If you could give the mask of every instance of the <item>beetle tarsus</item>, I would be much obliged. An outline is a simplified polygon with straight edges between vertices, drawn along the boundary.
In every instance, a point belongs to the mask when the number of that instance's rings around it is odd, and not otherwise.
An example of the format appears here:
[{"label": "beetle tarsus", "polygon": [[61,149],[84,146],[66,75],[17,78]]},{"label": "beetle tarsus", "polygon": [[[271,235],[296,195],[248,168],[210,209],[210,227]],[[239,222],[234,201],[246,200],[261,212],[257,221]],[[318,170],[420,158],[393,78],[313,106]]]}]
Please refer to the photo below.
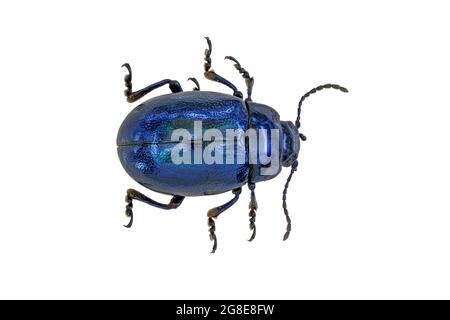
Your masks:
[{"label": "beetle tarsus", "polygon": [[233,61],[235,63],[234,66],[242,76],[244,79],[246,84],[247,90],[247,96],[246,101],[252,101],[251,96],[254,83],[254,78],[250,76],[247,70],[243,68],[236,58],[235,58],[231,56],[226,56],[225,59]]},{"label": "beetle tarsus", "polygon": [[256,227],[255,223],[256,217],[256,211],[258,207],[257,203],[254,188],[255,190],[255,183],[249,183],[249,188],[251,192],[251,198],[249,206],[250,211],[249,212],[250,221],[249,226],[250,230],[252,230],[252,234],[249,240],[247,241],[251,241],[255,238],[256,234]]},{"label": "beetle tarsus", "polygon": [[210,41],[209,37],[205,37],[206,41],[207,41],[208,47],[205,51],[205,56],[204,61],[205,59],[204,68],[204,75],[207,79],[218,82],[228,87],[233,90],[233,95],[240,98],[243,98],[243,94],[239,91],[235,85],[221,76],[215,73],[215,72],[212,68],[212,59],[211,61],[212,46],[211,39]]},{"label": "beetle tarsus", "polygon": [[124,91],[125,96],[128,98],[128,97],[132,92],[132,72],[131,67],[128,63],[124,63],[122,66],[122,67],[126,67],[128,71],[128,74],[124,76],[124,80],[126,88]]},{"label": "beetle tarsus", "polygon": [[133,212],[132,210],[133,206],[132,199],[127,193],[125,200],[127,203],[125,212],[126,216],[130,218],[129,223],[125,225],[123,226],[127,228],[131,228],[131,227],[133,223]]},{"label": "beetle tarsus", "polygon": [[208,217],[208,223],[210,240],[213,241],[213,245],[211,253],[215,253],[215,252],[217,248],[217,238],[215,234],[215,223],[212,217]]},{"label": "beetle tarsus", "polygon": [[204,56],[205,54],[205,58],[204,68],[205,72],[209,71],[211,67],[211,65],[212,59],[211,61],[212,46],[211,39],[210,41],[209,37],[205,37],[208,47],[205,51]]}]

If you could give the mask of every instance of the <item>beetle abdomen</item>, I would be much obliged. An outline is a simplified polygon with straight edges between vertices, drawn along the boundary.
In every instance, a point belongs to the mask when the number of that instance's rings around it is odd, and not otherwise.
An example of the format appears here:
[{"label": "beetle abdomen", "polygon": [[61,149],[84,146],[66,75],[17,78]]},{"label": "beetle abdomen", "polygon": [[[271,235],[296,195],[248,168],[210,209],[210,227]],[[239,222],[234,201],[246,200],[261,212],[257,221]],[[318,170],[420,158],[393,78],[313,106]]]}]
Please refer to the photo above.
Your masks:
[{"label": "beetle abdomen", "polygon": [[[236,143],[232,150],[236,159],[240,154],[245,158],[245,162],[240,164],[235,161],[231,163],[225,162],[227,153],[232,151],[225,148],[223,163],[206,164],[202,158],[200,163],[194,157],[194,145],[198,143],[207,129],[217,129],[222,133],[224,146],[227,134],[227,129],[246,131],[248,124],[247,110],[242,100],[232,96],[220,93],[199,91],[201,92],[184,92],[160,96],[148,100],[131,111],[122,124],[117,137],[118,154],[124,168],[131,177],[139,183],[152,190],[163,193],[185,196],[198,196],[208,194],[216,194],[228,191],[243,185],[248,181],[248,164],[245,144]],[[172,158],[172,149],[180,143],[172,140],[172,132],[177,129],[185,129],[191,136],[192,147],[190,153],[190,163],[175,164]],[[201,138],[195,135],[194,124],[201,123]],[[201,148],[202,152],[210,142],[203,142]]]}]

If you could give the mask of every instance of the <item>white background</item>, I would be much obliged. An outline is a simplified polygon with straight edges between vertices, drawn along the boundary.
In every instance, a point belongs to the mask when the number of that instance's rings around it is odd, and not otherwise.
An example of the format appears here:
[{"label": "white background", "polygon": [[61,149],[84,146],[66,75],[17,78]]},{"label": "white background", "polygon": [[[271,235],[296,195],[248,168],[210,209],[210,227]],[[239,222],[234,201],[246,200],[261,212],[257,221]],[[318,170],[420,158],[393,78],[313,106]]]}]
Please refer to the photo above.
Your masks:
[{"label": "white background", "polygon": [[[444,1],[321,1],[297,2],[233,1],[169,1],[72,1],[25,1],[3,2],[0,6],[1,120],[0,298],[212,298],[327,298],[450,298],[449,134],[450,100],[449,86],[450,62],[448,4]],[[257,185],[257,238],[248,243],[248,191],[246,187],[239,202],[217,220],[218,252],[211,256],[206,221],[206,211],[230,199],[230,194],[187,199],[177,211],[164,211],[136,202],[134,228],[123,229],[125,189],[133,187],[162,202],[170,198],[145,190],[128,177],[117,158],[115,140],[119,125],[133,106],[125,103],[122,62],[132,64],[136,89],[168,77],[179,80],[186,91],[193,86],[185,80],[192,75],[200,80],[202,89],[230,92],[226,87],[204,80],[202,73],[206,34],[213,40],[213,67],[245,91],[243,81],[224,55],[234,55],[255,78],[254,100],[276,108],[284,120],[295,120],[297,103],[302,94],[317,85],[332,82],[349,87],[349,95],[330,89],[308,99],[303,106],[302,131],[309,139],[302,146],[299,171],[294,175],[287,199],[294,225],[290,240],[282,242],[285,225],[280,196],[289,170],[284,170],[275,180]],[[167,86],[148,96],[170,92]]]}]

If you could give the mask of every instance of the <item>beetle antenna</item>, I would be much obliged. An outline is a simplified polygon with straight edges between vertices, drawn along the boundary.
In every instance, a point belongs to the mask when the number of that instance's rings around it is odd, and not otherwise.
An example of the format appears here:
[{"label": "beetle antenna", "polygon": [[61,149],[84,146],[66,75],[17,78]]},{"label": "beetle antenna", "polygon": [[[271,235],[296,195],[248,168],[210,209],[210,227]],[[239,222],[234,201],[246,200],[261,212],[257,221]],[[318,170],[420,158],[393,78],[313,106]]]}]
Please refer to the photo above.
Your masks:
[{"label": "beetle antenna", "polygon": [[[287,207],[286,198],[287,200],[287,191],[291,180],[294,173],[297,169],[298,165],[298,161],[296,159],[291,166],[291,171],[286,182],[284,187],[282,201],[283,199],[283,208],[287,223],[286,232],[284,235],[283,240],[287,240],[291,231],[291,221]],[[300,122],[301,108],[304,101],[307,98],[312,94],[323,89],[330,89],[330,88],[334,89],[339,90],[345,93],[349,91],[346,88],[336,84],[326,84],[314,88],[302,96],[299,102],[298,107],[298,111],[297,118],[295,122],[297,129],[301,128],[300,127]],[[299,137],[302,141],[306,141],[306,136],[299,132]]]},{"label": "beetle antenna", "polygon": [[253,241],[256,235],[256,228],[255,224],[256,216],[256,211],[258,207],[255,194],[255,183],[250,183],[249,181],[248,186],[251,192],[251,200],[249,204],[249,208],[250,210],[249,212],[250,222],[249,226],[252,231],[252,235],[248,241]]},{"label": "beetle antenna", "polygon": [[302,96],[299,102],[298,107],[297,120],[296,118],[295,124],[297,128],[300,128],[300,117],[302,104],[304,100],[312,94],[313,94],[323,89],[328,89],[330,88],[342,91],[342,92],[347,93],[348,91],[346,88],[336,84],[326,84],[317,87],[311,90]]},{"label": "beetle antenna", "polygon": [[283,199],[283,208],[287,223],[286,231],[283,238],[284,241],[287,240],[291,231],[291,221],[287,207],[286,198],[287,200],[287,190],[289,186],[289,184],[294,173],[297,169],[298,165],[298,161],[296,159],[291,166],[291,171],[286,182],[284,187],[282,201]]}]

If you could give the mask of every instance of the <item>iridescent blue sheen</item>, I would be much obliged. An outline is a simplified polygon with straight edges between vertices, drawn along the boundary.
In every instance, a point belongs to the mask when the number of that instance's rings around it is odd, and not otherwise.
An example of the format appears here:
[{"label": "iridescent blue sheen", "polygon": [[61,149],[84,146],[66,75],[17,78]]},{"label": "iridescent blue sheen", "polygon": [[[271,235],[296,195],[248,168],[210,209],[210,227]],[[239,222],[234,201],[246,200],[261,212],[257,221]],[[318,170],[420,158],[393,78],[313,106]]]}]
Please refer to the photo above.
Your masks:
[{"label": "iridescent blue sheen", "polygon": [[[229,163],[225,161],[228,150],[224,148],[223,164],[190,163],[176,164],[172,162],[171,153],[178,141],[172,141],[172,132],[176,129],[186,129],[190,133],[193,145],[202,139],[194,134],[194,121],[202,121],[202,133],[208,129],[218,129],[223,135],[223,145],[226,144],[226,129],[245,131],[249,128],[280,129],[280,165],[298,154],[298,132],[291,122],[280,122],[278,113],[268,106],[252,103],[247,106],[242,99],[222,93],[201,91],[190,91],[158,96],[145,101],[130,112],[120,127],[117,138],[118,153],[121,163],[129,175],[140,184],[154,191],[171,195],[188,196],[198,196],[223,193],[239,187],[250,181],[256,182],[271,179],[279,173],[281,166],[273,176],[264,176],[259,173],[260,165],[255,166],[258,170],[250,177],[248,145],[244,142],[234,144],[234,156],[236,160],[240,154],[244,159],[244,163]],[[262,146],[270,152],[271,146],[269,138]],[[211,142],[202,141],[202,150]],[[194,160],[194,149],[190,156]]]},{"label": "iridescent blue sheen", "polygon": [[[158,96],[149,100],[138,106],[126,117],[119,130],[117,141],[119,157],[123,166],[129,175],[139,183],[152,190],[162,193],[184,196],[197,196],[222,193],[234,189],[248,182],[248,160],[241,164],[206,164],[173,164],[171,157],[171,150],[178,142],[171,139],[172,132],[176,129],[187,129],[194,137],[194,121],[202,121],[203,132],[207,129],[213,128],[218,129],[226,136],[226,129],[241,129],[244,133],[247,129],[248,119],[246,107],[242,99],[225,94],[202,91],[198,92],[192,91]],[[234,151],[245,155],[245,145],[236,144]],[[193,139],[200,140],[201,136]],[[194,152],[192,149],[191,160]]]},{"label": "iridescent blue sheen", "polygon": [[291,121],[280,121],[280,117],[277,111],[266,105],[253,102],[247,102],[249,113],[249,127],[258,130],[258,136],[263,135],[265,143],[258,143],[259,155],[261,152],[267,155],[272,155],[271,129],[279,130],[278,150],[279,160],[279,166],[274,174],[268,175],[261,174],[261,168],[270,166],[273,164],[262,164],[258,156],[258,162],[253,167],[252,182],[266,181],[275,177],[281,172],[281,165],[287,167],[291,165],[298,155],[300,146],[298,130]]}]

